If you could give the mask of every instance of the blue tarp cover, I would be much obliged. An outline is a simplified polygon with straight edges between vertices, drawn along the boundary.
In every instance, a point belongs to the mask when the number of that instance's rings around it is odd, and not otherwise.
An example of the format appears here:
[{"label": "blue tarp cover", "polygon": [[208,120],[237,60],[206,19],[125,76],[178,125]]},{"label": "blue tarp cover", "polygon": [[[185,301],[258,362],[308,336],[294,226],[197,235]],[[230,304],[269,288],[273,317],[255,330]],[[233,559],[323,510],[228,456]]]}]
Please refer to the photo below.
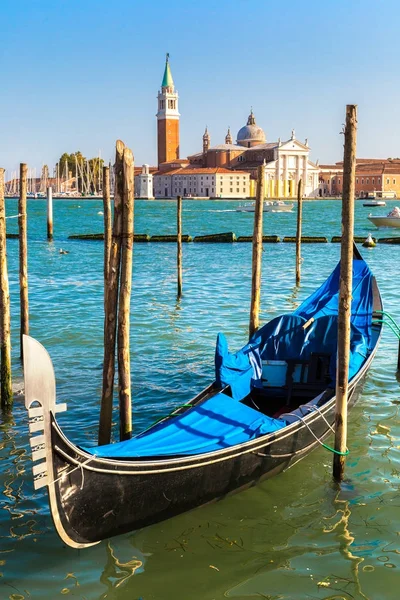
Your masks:
[{"label": "blue tarp cover", "polygon": [[125,458],[197,454],[215,451],[248,441],[257,437],[277,430],[285,426],[286,422],[281,419],[274,419],[242,404],[223,394],[219,393],[215,396],[196,406],[182,414],[160,424],[130,440],[93,448],[82,448],[88,452],[102,457],[115,458]]},{"label": "blue tarp cover", "polygon": [[[372,285],[373,275],[365,261],[355,259],[353,262],[353,274],[351,318],[352,324],[359,329],[366,338],[370,341],[372,315],[373,309],[373,300]],[[298,315],[307,320],[312,317],[316,319],[324,315],[338,315],[338,309],[339,286],[340,270],[340,262],[328,279],[308,298],[307,298],[293,314]]]},{"label": "blue tarp cover", "polygon": [[[248,395],[253,387],[261,387],[262,360],[309,359],[312,353],[331,353],[330,376],[334,380],[336,364],[338,300],[340,265],[338,265],[326,282],[304,302],[294,313],[277,317],[258,330],[246,346],[233,355],[229,352],[226,340],[222,333],[218,335],[215,357],[216,381],[221,387],[231,385],[232,397],[220,393],[181,414],[157,425],[128,441],[92,448],[84,448],[87,452],[102,457],[116,458],[155,457],[199,454],[218,450],[242,443],[286,426],[284,419],[274,419],[238,402]],[[351,354],[349,378],[356,374],[368,354],[371,337],[372,305],[372,274],[365,262],[361,260],[353,260],[353,291],[351,337]],[[305,330],[301,327],[311,316],[315,322]]]},{"label": "blue tarp cover", "polygon": [[[325,352],[331,354],[330,371],[331,380],[335,380],[337,341],[337,325],[340,267],[340,262],[327,280],[292,314],[277,317],[258,330],[250,340],[248,344],[235,354],[229,352],[227,342],[222,333],[218,335],[215,357],[216,381],[222,387],[230,384],[233,397],[238,400],[248,395],[253,387],[262,387],[261,378],[262,360],[309,359],[312,352]],[[368,355],[371,341],[371,327],[373,307],[373,299],[372,286],[373,276],[367,264],[362,260],[354,259],[353,264],[353,277],[351,329],[351,354],[349,370],[349,380],[355,375]],[[312,317],[315,322],[305,330],[301,326]]]}]

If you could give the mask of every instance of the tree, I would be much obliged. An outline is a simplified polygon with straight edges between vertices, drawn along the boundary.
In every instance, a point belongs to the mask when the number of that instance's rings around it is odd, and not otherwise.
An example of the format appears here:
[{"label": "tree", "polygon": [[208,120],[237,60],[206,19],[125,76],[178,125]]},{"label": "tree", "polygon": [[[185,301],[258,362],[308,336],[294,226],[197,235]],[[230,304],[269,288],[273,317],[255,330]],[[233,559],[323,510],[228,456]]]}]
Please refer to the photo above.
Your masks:
[{"label": "tree", "polygon": [[77,188],[79,192],[91,194],[100,191],[102,178],[102,169],[104,161],[98,157],[87,159],[79,150],[71,154],[63,153],[58,162],[59,168],[59,175],[61,179],[66,177],[66,173],[71,173],[73,177],[77,178],[78,187]]}]

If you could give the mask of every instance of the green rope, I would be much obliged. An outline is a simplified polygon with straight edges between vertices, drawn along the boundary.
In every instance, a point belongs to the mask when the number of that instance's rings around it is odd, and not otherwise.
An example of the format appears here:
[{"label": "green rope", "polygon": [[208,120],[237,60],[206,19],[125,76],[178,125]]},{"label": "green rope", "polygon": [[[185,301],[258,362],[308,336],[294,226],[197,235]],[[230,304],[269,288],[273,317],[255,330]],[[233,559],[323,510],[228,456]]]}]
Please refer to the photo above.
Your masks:
[{"label": "green rope", "polygon": [[[388,318],[400,334],[400,327],[394,319],[390,314],[384,311],[382,311],[376,310],[375,313],[383,315],[383,316]],[[384,322],[383,319],[382,322]]]},{"label": "green rope", "polygon": [[326,449],[330,451],[335,454],[342,456],[346,456],[351,452],[347,449],[345,452],[341,452],[336,450],[328,445],[324,443],[320,444]]},{"label": "green rope", "polygon": [[400,332],[396,329],[395,328],[390,321],[387,321],[383,319],[378,319],[380,320],[374,320],[373,319],[372,324],[384,324],[388,326],[392,331],[396,337],[400,340]]}]

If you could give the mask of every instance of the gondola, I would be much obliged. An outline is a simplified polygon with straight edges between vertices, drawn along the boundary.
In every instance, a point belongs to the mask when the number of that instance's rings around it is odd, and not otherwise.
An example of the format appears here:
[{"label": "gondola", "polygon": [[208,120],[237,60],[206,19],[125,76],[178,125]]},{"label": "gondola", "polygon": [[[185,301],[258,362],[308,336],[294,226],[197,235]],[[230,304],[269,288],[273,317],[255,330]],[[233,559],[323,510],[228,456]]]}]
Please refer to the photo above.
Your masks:
[{"label": "gondola", "polygon": [[[340,262],[328,279],[292,313],[276,317],[259,329],[245,346],[236,353],[229,353],[224,335],[218,334],[215,356],[215,381],[185,405],[130,440],[102,446],[80,447],[68,440],[58,425],[56,415],[67,407],[57,404],[54,370],[47,351],[33,338],[24,335],[25,403],[29,413],[35,489],[47,486],[51,512],[57,532],[64,543],[76,548],[87,547],[107,538],[155,523],[253,485],[286,469],[322,443],[331,432],[334,421],[337,338],[338,296]],[[382,308],[380,293],[370,269],[355,247],[353,265],[353,289],[349,378],[349,408],[357,401],[380,338],[382,326],[375,317]]]}]

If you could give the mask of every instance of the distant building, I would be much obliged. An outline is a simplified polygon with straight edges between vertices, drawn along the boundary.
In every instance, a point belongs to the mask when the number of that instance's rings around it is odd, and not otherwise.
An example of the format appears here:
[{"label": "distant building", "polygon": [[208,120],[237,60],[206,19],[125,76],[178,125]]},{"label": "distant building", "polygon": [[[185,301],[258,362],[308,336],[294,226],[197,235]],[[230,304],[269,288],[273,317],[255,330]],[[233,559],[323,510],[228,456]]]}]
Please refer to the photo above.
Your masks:
[{"label": "distant building", "polygon": [[135,197],[139,198],[148,199],[154,199],[153,188],[153,177],[148,164],[143,165],[140,173],[135,173],[134,182]]},{"label": "distant building", "polygon": [[337,163],[332,165],[326,164],[319,165],[319,184],[318,195],[321,197],[329,197],[341,195],[343,172],[343,167],[342,163]]},{"label": "distant building", "polygon": [[[400,159],[356,159],[355,182],[355,191],[356,197],[364,198],[366,196],[375,194],[380,197],[400,197]],[[332,165],[321,165],[319,176],[319,196],[338,196],[342,195],[343,187],[343,163],[342,161]]]},{"label": "distant building", "polygon": [[296,197],[299,179],[303,180],[305,196],[318,196],[319,184],[319,167],[309,160],[309,148],[307,140],[303,143],[298,141],[293,130],[290,139],[284,142],[267,142],[263,129],[257,125],[252,109],[246,125],[238,131],[236,144],[232,144],[232,136],[229,128],[225,139],[225,143],[214,146],[210,145],[210,135],[207,128],[203,137],[203,151],[188,157],[191,165],[200,168],[224,168],[249,172],[252,181],[257,178],[257,167],[266,161],[266,195],[271,198],[280,197]]},{"label": "distant building", "polygon": [[158,94],[157,130],[158,148],[158,165],[170,160],[179,159],[179,119],[180,115],[178,109],[178,94],[175,89],[169,62],[169,54],[167,54],[164,74],[160,90]]},{"label": "distant building", "polygon": [[221,167],[211,168],[196,168],[187,167],[169,171],[158,171],[154,176],[154,194],[156,198],[164,198],[175,197],[179,195],[183,197],[204,198],[246,198],[250,196],[250,173],[243,171],[233,171]]}]

